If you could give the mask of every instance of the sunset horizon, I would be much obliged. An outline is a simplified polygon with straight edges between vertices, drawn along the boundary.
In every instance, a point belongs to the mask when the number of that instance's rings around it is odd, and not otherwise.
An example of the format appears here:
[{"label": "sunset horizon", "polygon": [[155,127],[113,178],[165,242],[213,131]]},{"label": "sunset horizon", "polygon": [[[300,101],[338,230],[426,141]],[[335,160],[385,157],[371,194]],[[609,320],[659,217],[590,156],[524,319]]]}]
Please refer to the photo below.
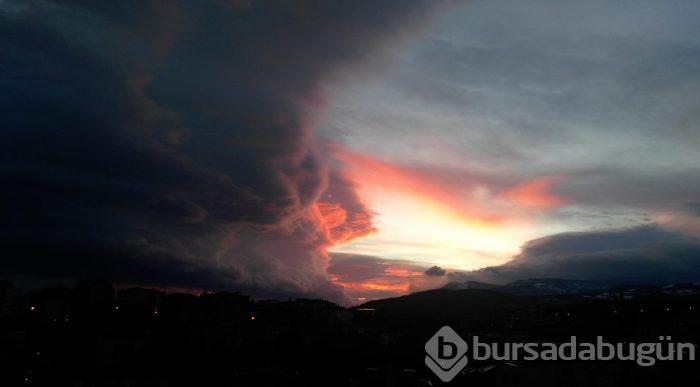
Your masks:
[{"label": "sunset horizon", "polygon": [[471,280],[502,284],[532,278],[556,278],[617,284],[685,281],[700,272],[696,257],[700,250],[698,88],[700,77],[697,7],[693,2],[597,1],[587,3],[498,1],[332,2],[266,2],[245,1],[102,4],[45,1],[0,3],[3,21],[3,102],[4,244],[8,250],[1,274],[28,288],[85,278],[197,292],[236,290],[261,298],[319,297],[347,306]]}]

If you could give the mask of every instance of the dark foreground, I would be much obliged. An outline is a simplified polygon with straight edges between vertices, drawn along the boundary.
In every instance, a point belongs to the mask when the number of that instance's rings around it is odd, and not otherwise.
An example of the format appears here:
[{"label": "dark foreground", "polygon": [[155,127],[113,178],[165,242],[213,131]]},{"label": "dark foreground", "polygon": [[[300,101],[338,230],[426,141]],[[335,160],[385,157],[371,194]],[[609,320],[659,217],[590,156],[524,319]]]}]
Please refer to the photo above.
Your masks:
[{"label": "dark foreground", "polygon": [[[700,343],[700,296],[694,290],[666,288],[626,289],[589,295],[529,296],[506,294],[490,290],[436,290],[394,299],[376,301],[349,310],[321,300],[255,301],[233,292],[201,295],[167,294],[145,289],[127,289],[115,295],[110,284],[87,280],[72,290],[58,286],[30,295],[14,295],[10,282],[0,286],[0,386],[30,385],[49,386],[431,386],[444,384],[425,366],[425,343],[441,327],[448,324],[467,341],[476,334],[484,342],[567,342],[573,334],[581,341],[595,342],[595,336],[603,336],[607,342],[658,342],[658,336],[672,336],[674,342]],[[472,361],[447,385],[596,386],[698,386],[700,381],[696,361],[666,361],[644,368],[631,361]]]}]

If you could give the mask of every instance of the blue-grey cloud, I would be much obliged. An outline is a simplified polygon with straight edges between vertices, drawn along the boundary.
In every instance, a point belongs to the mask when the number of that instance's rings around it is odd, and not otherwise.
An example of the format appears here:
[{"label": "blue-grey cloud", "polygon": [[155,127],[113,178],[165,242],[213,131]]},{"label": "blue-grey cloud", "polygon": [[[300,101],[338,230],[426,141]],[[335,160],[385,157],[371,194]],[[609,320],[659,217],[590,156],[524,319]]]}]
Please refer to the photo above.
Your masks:
[{"label": "blue-grey cloud", "polygon": [[700,203],[686,203],[686,204],[682,206],[682,209],[687,212],[695,216],[700,217]]},{"label": "blue-grey cloud", "polygon": [[556,234],[527,242],[519,254],[510,261],[502,265],[489,267],[470,272],[450,273],[450,279],[457,281],[472,280],[502,284],[517,280],[535,278],[559,278],[592,281],[615,285],[634,284],[656,284],[682,282],[696,282],[700,280],[700,239],[683,235],[654,226],[641,226],[628,229],[603,231]]}]

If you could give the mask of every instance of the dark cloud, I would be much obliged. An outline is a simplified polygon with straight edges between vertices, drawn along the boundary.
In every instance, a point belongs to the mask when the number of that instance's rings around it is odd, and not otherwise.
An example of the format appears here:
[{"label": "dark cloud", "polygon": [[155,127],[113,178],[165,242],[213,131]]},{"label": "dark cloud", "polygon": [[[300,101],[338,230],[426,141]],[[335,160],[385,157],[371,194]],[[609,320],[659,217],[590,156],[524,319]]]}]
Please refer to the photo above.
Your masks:
[{"label": "dark cloud", "polygon": [[557,234],[530,241],[523,246],[521,253],[505,264],[462,273],[449,273],[449,279],[454,281],[474,280],[502,284],[517,280],[533,278],[557,278],[586,280],[618,285],[639,283],[656,284],[676,282],[694,282],[700,280],[700,239],[665,230],[657,226],[641,226],[635,228],[619,230]]},{"label": "dark cloud", "polygon": [[424,272],[425,275],[430,276],[443,276],[447,273],[446,272],[445,270],[438,266],[432,266]]},{"label": "dark cloud", "polygon": [[[77,1],[24,3],[11,1],[0,4],[0,84],[1,169],[3,225],[0,234],[4,247],[4,273],[53,277],[90,274],[104,276],[119,281],[202,287],[251,287],[284,294],[313,293],[340,300],[341,290],[330,283],[326,272],[328,232],[312,208],[329,186],[332,167],[313,130],[324,106],[324,86],[352,66],[363,63],[390,39],[401,38],[431,16],[433,7],[421,1],[351,2],[199,2],[152,1],[96,3]],[[345,204],[359,214],[364,207],[347,194]]]}]

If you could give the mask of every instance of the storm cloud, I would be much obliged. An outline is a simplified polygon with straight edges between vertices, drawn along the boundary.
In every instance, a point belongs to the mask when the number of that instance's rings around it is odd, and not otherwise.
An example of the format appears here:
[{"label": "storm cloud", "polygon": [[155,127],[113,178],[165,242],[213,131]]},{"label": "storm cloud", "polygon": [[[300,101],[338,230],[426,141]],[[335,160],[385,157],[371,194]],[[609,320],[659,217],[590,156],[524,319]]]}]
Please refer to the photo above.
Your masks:
[{"label": "storm cloud", "polygon": [[313,132],[326,104],[326,86],[353,71],[382,65],[387,56],[371,55],[415,33],[432,18],[436,6],[419,1],[354,2],[158,1],[92,2],[74,1],[8,1],[0,3],[0,102],[2,197],[3,274],[53,278],[100,276],[123,282],[212,288],[242,287],[280,294],[315,294],[341,301],[342,289],[331,283],[326,271],[331,234],[315,206],[327,191],[340,192],[332,203],[348,209],[351,223],[360,217],[367,224],[344,227],[371,227],[371,214],[352,192],[352,185],[333,172],[333,165]]}]

